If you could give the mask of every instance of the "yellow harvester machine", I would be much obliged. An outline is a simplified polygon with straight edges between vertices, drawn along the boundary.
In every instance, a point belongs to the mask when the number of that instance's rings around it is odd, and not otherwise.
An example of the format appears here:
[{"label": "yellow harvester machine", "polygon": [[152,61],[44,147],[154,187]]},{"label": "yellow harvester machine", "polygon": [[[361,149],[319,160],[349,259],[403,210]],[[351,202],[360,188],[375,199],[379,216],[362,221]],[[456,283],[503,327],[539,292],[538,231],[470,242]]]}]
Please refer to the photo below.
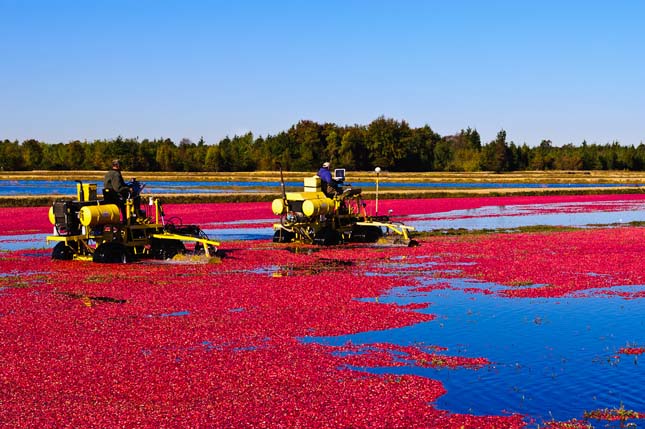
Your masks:
[{"label": "yellow harvester machine", "polygon": [[134,191],[123,203],[121,208],[116,204],[107,203],[103,198],[97,198],[96,184],[85,184],[78,181],[77,186],[77,200],[63,200],[55,201],[49,211],[49,219],[54,227],[54,233],[46,238],[47,242],[56,242],[52,252],[52,259],[69,260],[89,260],[102,263],[124,263],[143,258],[148,258],[164,260],[171,259],[179,254],[192,254],[210,256],[215,256],[219,243],[210,239],[197,225],[176,224],[176,219],[165,220],[161,202],[155,198],[149,197],[144,206],[139,204],[140,196],[135,194],[138,187],[133,187]]},{"label": "yellow harvester machine", "polygon": [[361,197],[362,190],[345,184],[344,169],[337,169],[335,172],[336,194],[324,194],[319,176],[304,178],[304,192],[285,192],[284,180],[280,169],[281,179],[282,198],[276,199],[272,202],[272,210],[275,215],[280,217],[280,222],[273,225],[274,232],[273,241],[279,243],[293,242],[310,244],[331,245],[349,242],[381,243],[398,244],[412,246],[419,245],[416,241],[410,239],[409,234],[415,228],[391,221],[388,216],[369,216],[366,212],[366,205]]}]

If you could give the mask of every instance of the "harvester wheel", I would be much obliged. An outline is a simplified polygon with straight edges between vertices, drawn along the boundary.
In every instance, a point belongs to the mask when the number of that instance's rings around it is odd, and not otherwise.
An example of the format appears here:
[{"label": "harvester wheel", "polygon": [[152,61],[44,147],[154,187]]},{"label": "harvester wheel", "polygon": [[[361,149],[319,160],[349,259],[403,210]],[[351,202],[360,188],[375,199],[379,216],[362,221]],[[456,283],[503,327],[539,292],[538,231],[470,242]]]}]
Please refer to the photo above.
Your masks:
[{"label": "harvester wheel", "polygon": [[383,234],[381,228],[376,226],[366,226],[360,225],[354,227],[352,231],[351,237],[351,241],[355,242],[368,243],[372,243],[377,241]]},{"label": "harvester wheel", "polygon": [[64,242],[58,242],[54,247],[52,251],[52,259],[61,260],[73,260],[74,250]]},{"label": "harvester wheel", "polygon": [[278,229],[274,234],[273,238],[273,242],[276,243],[286,243],[290,242],[295,238],[295,234],[292,232],[287,231],[283,229]]},{"label": "harvester wheel", "polygon": [[108,242],[100,245],[95,249],[93,256],[93,262],[102,263],[126,263],[131,261],[132,257],[126,246],[120,243],[112,242]]},{"label": "harvester wheel", "polygon": [[319,245],[336,245],[340,243],[341,237],[339,232],[330,227],[325,227],[316,233],[313,242]]},{"label": "harvester wheel", "polygon": [[154,239],[151,243],[151,254],[155,259],[164,260],[172,259],[175,256],[180,253],[185,253],[185,248],[181,241],[177,240]]}]

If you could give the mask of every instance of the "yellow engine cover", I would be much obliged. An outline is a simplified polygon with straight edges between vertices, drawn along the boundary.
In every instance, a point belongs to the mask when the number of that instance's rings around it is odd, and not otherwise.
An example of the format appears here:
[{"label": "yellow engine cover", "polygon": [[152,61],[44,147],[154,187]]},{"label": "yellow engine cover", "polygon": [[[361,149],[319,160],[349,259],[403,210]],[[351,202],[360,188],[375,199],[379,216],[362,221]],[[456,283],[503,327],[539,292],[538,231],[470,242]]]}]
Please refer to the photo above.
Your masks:
[{"label": "yellow engine cover", "polygon": [[48,217],[51,224],[54,225],[56,224],[55,217],[53,209],[53,206],[49,208],[49,210]]},{"label": "yellow engine cover", "polygon": [[320,198],[316,199],[309,199],[304,201],[302,205],[303,214],[308,217],[328,214],[334,212],[334,201],[329,198]]},{"label": "yellow engine cover", "polygon": [[79,216],[80,223],[85,226],[91,227],[91,226],[111,224],[120,222],[120,211],[118,206],[114,204],[107,204],[103,205],[99,205],[85,206],[80,209]]},{"label": "yellow engine cover", "polygon": [[285,213],[286,213],[286,207],[283,200],[281,199],[274,199],[272,203],[272,212],[277,216],[281,215]]}]

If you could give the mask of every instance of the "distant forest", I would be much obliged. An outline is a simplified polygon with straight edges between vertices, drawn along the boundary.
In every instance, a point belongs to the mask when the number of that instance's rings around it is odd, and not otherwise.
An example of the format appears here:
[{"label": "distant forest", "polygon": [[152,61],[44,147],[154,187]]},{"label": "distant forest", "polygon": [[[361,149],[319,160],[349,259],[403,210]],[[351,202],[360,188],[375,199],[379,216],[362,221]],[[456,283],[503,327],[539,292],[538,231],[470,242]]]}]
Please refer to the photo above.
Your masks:
[{"label": "distant forest", "polygon": [[426,125],[420,128],[411,128],[407,122],[380,117],[366,125],[340,126],[330,123],[320,124],[306,119],[279,134],[256,138],[251,132],[241,136],[228,137],[215,144],[208,144],[202,139],[196,143],[184,138],[177,144],[169,139],[143,139],[118,137],[112,140],[78,141],[52,144],[35,140],[15,141],[5,140],[0,142],[0,170],[9,171],[40,170],[103,170],[108,168],[112,159],[120,158],[124,169],[134,171],[197,172],[224,172],[274,170],[279,162],[286,171],[316,171],[324,161],[331,161],[334,167],[341,167],[356,171],[371,171],[377,166],[389,171],[426,172],[448,171],[455,172],[489,171],[500,172],[531,170],[622,170],[643,171],[645,167],[645,146],[642,142],[637,146],[624,146],[616,142],[600,145],[583,142],[578,146],[570,144],[555,148],[550,140],[544,140],[537,146],[518,145],[508,141],[504,130],[499,131],[495,140],[482,144],[479,133],[470,127],[455,135],[441,136]]}]

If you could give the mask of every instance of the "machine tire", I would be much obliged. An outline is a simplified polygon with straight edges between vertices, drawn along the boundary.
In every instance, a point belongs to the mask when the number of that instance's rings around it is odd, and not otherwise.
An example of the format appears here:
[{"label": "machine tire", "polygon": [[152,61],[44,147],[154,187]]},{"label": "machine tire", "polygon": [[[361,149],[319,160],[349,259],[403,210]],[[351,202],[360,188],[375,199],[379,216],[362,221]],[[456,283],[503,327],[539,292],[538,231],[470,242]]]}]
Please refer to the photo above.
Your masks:
[{"label": "machine tire", "polygon": [[72,260],[74,255],[74,250],[64,242],[58,242],[54,247],[52,251],[52,259],[59,260]]},{"label": "machine tire", "polygon": [[185,252],[185,246],[178,240],[174,240],[156,239],[151,242],[151,254],[154,259],[162,260],[166,260],[171,259],[178,254]]},{"label": "machine tire", "polygon": [[288,243],[292,241],[295,237],[295,233],[287,231],[283,229],[279,229],[274,233],[273,240],[274,243]]},{"label": "machine tire", "polygon": [[380,228],[376,226],[364,226],[354,226],[351,236],[351,242],[371,243],[376,242],[383,234]]},{"label": "machine tire", "polygon": [[108,242],[100,245],[95,249],[93,256],[93,262],[102,263],[124,263],[131,262],[133,258],[127,248],[123,244],[114,242]]},{"label": "machine tire", "polygon": [[330,227],[325,227],[316,233],[314,239],[314,244],[323,245],[336,245],[340,243],[341,237],[339,232]]}]

